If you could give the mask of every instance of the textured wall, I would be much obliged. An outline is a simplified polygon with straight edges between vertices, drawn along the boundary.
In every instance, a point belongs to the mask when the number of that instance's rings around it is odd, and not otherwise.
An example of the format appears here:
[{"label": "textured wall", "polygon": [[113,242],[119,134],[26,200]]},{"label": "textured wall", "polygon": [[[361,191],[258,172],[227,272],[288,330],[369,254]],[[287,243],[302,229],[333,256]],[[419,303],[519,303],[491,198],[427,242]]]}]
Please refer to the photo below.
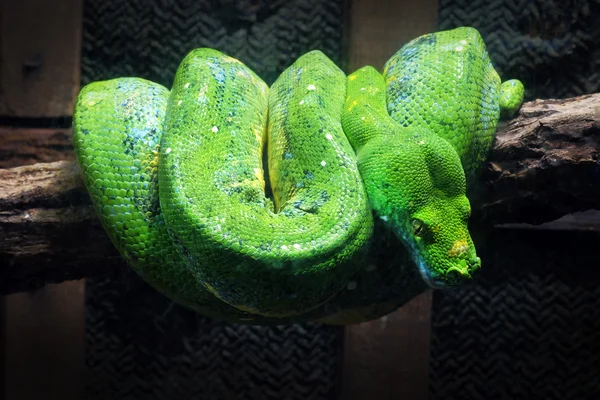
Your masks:
[{"label": "textured wall", "polygon": [[177,67],[185,55],[194,48],[209,47],[217,49],[244,62],[269,84],[275,80],[281,71],[301,55],[310,50],[317,49],[321,50],[343,69],[345,57],[342,53],[344,12],[343,0],[295,0],[291,1],[275,0],[90,0],[85,2],[84,17],[83,72],[82,83],[119,76],[140,76],[170,87]]},{"label": "textured wall", "polygon": [[439,0],[439,25],[441,30],[463,25],[469,25],[478,29],[484,38],[493,62],[499,70],[503,78],[517,77],[525,83],[527,99],[544,98],[563,98],[600,91],[600,23],[600,1],[596,0]]},{"label": "textured wall", "polygon": [[600,232],[538,231],[495,232],[480,253],[484,264],[480,281],[471,287],[445,293],[437,292],[434,296],[430,369],[431,399],[457,400],[544,399],[600,399],[600,297],[600,272],[597,268],[600,258],[594,251],[600,239]]},{"label": "textured wall", "polygon": [[[217,323],[176,306],[149,288],[132,273],[125,271],[121,276],[89,280],[87,287],[87,361],[89,368],[87,399],[173,399],[182,398],[205,399],[334,399],[340,329],[311,324],[282,327],[248,327]],[[218,49],[245,62],[269,83],[301,54],[313,49],[321,49],[343,69],[342,39],[344,12],[342,1],[318,0],[296,1],[189,0],[185,1],[147,0],[86,0],[84,14],[83,72],[82,83],[121,76],[139,76],[170,86],[178,64],[190,49],[204,46]]]},{"label": "textured wall", "polygon": [[86,392],[87,399],[220,399],[333,399],[334,395],[340,330],[311,324],[270,327],[256,327],[217,323],[173,304],[131,274],[113,279],[93,279],[87,284],[86,344],[87,348],[86,359],[89,370]]}]

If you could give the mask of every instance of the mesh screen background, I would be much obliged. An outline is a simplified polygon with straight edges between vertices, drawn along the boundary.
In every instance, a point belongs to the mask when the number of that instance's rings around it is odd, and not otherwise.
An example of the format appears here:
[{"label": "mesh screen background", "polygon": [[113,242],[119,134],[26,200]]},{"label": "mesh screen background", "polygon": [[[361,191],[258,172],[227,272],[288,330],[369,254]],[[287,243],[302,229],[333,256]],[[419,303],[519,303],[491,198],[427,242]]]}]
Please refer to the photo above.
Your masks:
[{"label": "mesh screen background", "polygon": [[493,63],[503,79],[518,77],[525,85],[527,99],[544,98],[560,98],[571,97],[600,91],[600,47],[598,43],[600,36],[600,26],[597,22],[600,17],[600,0],[439,0],[439,29],[443,30],[465,25],[477,28],[482,35]]}]

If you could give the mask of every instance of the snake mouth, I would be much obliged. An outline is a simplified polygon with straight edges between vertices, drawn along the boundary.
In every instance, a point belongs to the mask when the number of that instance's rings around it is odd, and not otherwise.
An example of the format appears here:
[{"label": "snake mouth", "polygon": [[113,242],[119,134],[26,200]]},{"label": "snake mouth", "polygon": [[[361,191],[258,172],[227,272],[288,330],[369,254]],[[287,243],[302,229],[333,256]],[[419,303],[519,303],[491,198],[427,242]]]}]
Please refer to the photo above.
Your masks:
[{"label": "snake mouth", "polygon": [[469,262],[463,259],[456,264],[447,269],[442,277],[434,273],[431,268],[428,267],[424,261],[419,261],[417,264],[421,277],[428,286],[433,289],[438,289],[450,287],[460,287],[465,283],[473,279],[473,274],[479,270],[481,266],[481,261],[479,257],[475,257]]}]

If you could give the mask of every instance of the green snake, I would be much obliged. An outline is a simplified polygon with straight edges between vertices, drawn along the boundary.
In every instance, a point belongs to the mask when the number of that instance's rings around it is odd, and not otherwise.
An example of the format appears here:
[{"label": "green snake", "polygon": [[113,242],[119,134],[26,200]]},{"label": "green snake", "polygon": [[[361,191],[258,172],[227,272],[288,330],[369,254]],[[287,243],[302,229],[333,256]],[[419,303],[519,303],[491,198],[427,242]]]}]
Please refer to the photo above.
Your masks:
[{"label": "green snake", "polygon": [[[490,148],[501,113],[512,116],[523,102],[523,85],[517,80],[502,82],[491,63],[481,36],[475,29],[465,27],[421,36],[402,47],[386,64],[382,74],[368,66],[347,75],[319,50],[300,56],[270,87],[243,63],[216,50],[204,48],[191,51],[179,65],[171,90],[142,78],[122,78],[90,83],[81,90],[74,111],[74,144],[84,182],[104,229],[124,258],[149,284],[175,301],[206,315],[237,322],[266,323],[326,318],[341,292],[358,284],[353,279],[372,259],[374,230],[387,228],[408,251],[423,281],[432,288],[455,286],[470,280],[481,265],[467,227],[471,206],[466,194]],[[374,307],[365,296],[364,308]]]}]

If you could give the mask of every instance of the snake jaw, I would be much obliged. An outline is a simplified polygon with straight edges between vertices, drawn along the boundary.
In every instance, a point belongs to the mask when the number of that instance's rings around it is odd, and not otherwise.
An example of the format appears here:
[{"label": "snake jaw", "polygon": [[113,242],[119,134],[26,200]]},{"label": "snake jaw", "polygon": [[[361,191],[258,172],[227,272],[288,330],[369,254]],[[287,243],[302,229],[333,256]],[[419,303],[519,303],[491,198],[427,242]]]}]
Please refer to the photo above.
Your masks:
[{"label": "snake jaw", "polygon": [[452,287],[457,287],[473,279],[475,274],[481,269],[481,260],[479,257],[475,257],[469,262],[465,259],[461,259],[455,264],[449,267],[444,271],[440,273],[436,273],[434,268],[430,266],[423,260],[418,260],[417,265],[420,274],[427,285],[434,289],[438,289]]},{"label": "snake jaw", "polygon": [[431,268],[428,267],[424,261],[420,260],[417,264],[418,270],[423,280],[430,288],[435,289],[439,289],[444,288],[448,285],[442,280],[434,278]]},{"label": "snake jaw", "polygon": [[[419,233],[422,237],[414,235],[414,227],[410,228],[405,224],[393,229],[400,240],[409,251],[424,282],[430,287],[434,289],[453,287],[459,287],[474,279],[476,272],[481,268],[481,260],[476,254],[475,248],[466,226],[461,226],[461,221],[455,221],[448,219],[446,224],[438,224],[430,223],[426,224],[427,228],[420,228]],[[447,217],[453,213],[450,212],[442,212],[438,214]],[[458,239],[451,239],[457,235]]]}]

